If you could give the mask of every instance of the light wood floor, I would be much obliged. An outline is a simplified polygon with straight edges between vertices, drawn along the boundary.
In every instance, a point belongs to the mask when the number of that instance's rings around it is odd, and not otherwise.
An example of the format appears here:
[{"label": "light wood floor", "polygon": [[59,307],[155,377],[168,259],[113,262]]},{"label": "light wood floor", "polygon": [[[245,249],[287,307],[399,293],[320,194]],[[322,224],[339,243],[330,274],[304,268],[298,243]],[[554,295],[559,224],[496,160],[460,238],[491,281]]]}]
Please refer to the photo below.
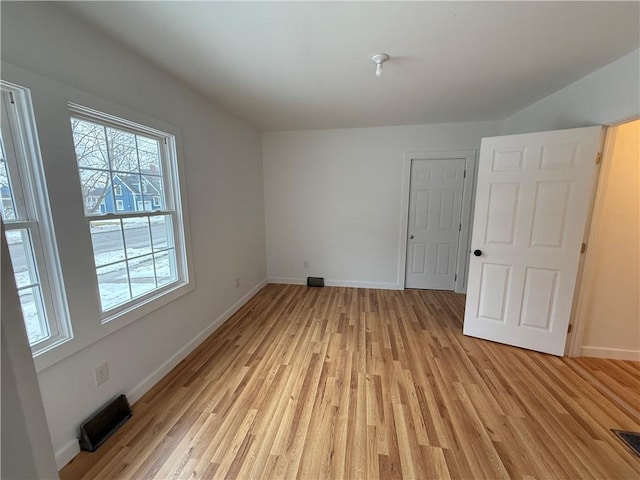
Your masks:
[{"label": "light wood floor", "polygon": [[462,336],[464,296],[448,292],[420,291],[396,291],[268,285],[135,405],[133,418],[95,453],[81,453],[61,471],[61,478],[169,479],[173,478],[312,479],[475,478],[572,479],[582,478],[639,479],[640,461],[608,429],[640,430],[640,364],[629,362],[589,359],[562,359]]}]

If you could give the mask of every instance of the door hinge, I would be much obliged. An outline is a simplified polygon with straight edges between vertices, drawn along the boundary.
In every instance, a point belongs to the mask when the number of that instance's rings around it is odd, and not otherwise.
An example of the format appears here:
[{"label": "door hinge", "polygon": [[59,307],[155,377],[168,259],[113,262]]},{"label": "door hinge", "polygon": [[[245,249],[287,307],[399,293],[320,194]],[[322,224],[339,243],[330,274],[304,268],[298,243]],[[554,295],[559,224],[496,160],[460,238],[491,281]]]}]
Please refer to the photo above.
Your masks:
[{"label": "door hinge", "polygon": [[582,243],[581,248],[580,254],[581,252],[581,254],[585,253],[587,246],[585,243]]},{"label": "door hinge", "polygon": [[466,172],[467,174],[466,168],[463,173],[463,178],[466,178]]},{"label": "door hinge", "polygon": [[568,327],[567,333],[571,333],[572,331],[572,324],[569,324]]},{"label": "door hinge", "polygon": [[602,160],[602,154],[603,153],[599,152],[596,157],[596,162],[595,160],[596,165],[597,165],[601,164]]},{"label": "door hinge", "polygon": [[461,230],[461,224],[459,224],[459,233]]},{"label": "door hinge", "polygon": [[457,272],[454,276],[454,281],[457,281]]},{"label": "door hinge", "polygon": [[15,104],[14,94],[13,92],[9,92],[10,102],[11,104]]}]

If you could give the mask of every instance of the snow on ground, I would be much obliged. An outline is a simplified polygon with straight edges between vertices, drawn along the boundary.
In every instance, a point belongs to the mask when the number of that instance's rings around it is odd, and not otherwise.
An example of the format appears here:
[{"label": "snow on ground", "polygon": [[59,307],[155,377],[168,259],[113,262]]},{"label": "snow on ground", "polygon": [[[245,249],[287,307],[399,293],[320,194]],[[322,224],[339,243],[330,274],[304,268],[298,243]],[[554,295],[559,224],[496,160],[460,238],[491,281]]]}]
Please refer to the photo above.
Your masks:
[{"label": "snow on ground", "polygon": [[[165,230],[164,221],[159,220],[151,224],[154,237],[152,248],[151,240],[145,230],[149,225],[147,218],[130,218],[125,221],[125,239],[127,243],[142,245],[137,247],[127,246],[126,253],[121,241],[94,242],[94,260],[97,267],[99,292],[103,310],[108,310],[131,299],[145,294],[175,280],[175,251],[171,249],[158,252],[158,248],[167,249],[167,237],[161,233]],[[40,298],[40,286],[19,290],[22,309],[29,340],[31,344],[50,336]],[[5,233],[12,259],[17,287],[38,283],[35,272],[30,273],[27,259],[31,253],[25,253],[21,230],[10,230]],[[107,237],[122,239],[116,232],[121,232],[120,220],[100,220],[91,222],[91,235],[105,233]],[[27,251],[32,247],[26,245]]]}]

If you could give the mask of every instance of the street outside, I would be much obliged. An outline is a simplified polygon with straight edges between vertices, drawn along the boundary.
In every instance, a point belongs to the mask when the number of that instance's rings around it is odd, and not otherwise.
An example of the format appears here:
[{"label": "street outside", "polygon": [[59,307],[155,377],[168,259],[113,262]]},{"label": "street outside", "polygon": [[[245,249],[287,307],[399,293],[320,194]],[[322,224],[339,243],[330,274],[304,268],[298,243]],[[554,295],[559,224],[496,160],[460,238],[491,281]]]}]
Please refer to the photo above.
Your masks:
[{"label": "street outside", "polygon": [[[101,301],[103,312],[134,298],[173,281],[176,279],[175,252],[173,242],[167,243],[167,231],[171,235],[171,217],[157,216],[151,218],[150,228],[146,218],[124,219],[124,246],[123,242],[123,231],[118,220],[100,220],[91,223],[91,233]],[[30,343],[49,337],[47,325],[41,321],[41,307],[38,297],[39,285],[28,287],[39,282],[28,264],[22,237],[24,230],[8,230],[6,234]]]}]

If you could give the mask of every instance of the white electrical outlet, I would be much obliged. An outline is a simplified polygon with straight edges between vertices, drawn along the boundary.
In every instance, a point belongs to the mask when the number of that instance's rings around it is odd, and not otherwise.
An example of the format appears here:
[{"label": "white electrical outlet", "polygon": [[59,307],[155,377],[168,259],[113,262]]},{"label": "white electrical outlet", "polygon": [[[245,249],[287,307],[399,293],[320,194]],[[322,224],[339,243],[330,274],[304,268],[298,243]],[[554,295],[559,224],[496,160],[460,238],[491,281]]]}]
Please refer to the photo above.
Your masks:
[{"label": "white electrical outlet", "polygon": [[305,269],[311,268],[310,267],[309,261],[304,261],[303,265]]},{"label": "white electrical outlet", "polygon": [[235,285],[236,288],[239,288],[240,286],[240,278],[236,278]]},{"label": "white electrical outlet", "polygon": [[106,361],[99,365],[95,369],[95,375],[96,387],[106,382],[109,378],[109,374],[108,365]]}]

